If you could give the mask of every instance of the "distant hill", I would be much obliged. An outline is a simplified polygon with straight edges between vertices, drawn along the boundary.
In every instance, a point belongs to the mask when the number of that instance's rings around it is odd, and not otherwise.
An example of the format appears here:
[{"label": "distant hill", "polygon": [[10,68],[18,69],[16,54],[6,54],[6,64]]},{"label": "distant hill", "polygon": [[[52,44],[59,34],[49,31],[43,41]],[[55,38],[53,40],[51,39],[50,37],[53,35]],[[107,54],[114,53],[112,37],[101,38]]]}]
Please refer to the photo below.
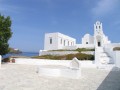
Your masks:
[{"label": "distant hill", "polygon": [[18,54],[23,52],[18,49],[10,48],[9,49],[9,53],[13,53]]}]

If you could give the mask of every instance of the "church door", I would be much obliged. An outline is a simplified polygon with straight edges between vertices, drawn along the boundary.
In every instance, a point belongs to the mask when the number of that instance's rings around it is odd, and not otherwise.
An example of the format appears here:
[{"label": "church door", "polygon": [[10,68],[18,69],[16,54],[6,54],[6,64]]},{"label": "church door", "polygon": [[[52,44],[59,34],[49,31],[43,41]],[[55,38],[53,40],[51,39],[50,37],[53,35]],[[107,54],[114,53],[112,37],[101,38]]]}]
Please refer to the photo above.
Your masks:
[{"label": "church door", "polygon": [[101,45],[100,41],[99,43],[98,41],[98,47],[102,46]]}]

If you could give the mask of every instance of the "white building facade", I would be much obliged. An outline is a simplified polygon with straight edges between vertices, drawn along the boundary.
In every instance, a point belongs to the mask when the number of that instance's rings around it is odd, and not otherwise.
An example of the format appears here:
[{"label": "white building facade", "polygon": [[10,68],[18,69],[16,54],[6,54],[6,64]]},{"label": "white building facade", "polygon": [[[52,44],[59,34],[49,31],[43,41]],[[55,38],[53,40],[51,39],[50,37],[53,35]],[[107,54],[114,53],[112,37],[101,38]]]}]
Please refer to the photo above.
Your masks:
[{"label": "white building facade", "polygon": [[95,48],[97,45],[97,47],[104,46],[106,44],[112,43],[111,42],[109,39],[108,41],[108,37],[104,35],[106,34],[103,33],[102,22],[101,24],[98,20],[94,25],[94,34],[93,36],[89,34],[85,34],[82,39],[82,43],[80,44],[76,44],[76,39],[73,38],[63,34],[59,33],[60,32],[54,33],[47,33],[45,34],[44,45],[44,50],[51,50],[66,49],[70,49],[85,48]]},{"label": "white building facade", "polygon": [[54,33],[46,33],[45,35],[44,46],[44,50],[53,50],[64,49],[64,47],[66,47],[67,45],[67,47],[71,46],[75,46],[76,44],[76,39],[73,38],[66,35],[62,34],[58,32]]},{"label": "white building facade", "polygon": [[82,39],[82,43],[83,45],[94,44],[94,37],[89,34],[85,34],[83,38]]},{"label": "white building facade", "polygon": [[112,41],[108,40],[108,37],[104,35],[106,34],[103,33],[102,22],[101,24],[98,20],[95,25],[94,23],[94,45],[100,47],[100,46],[104,46],[106,44],[110,44],[111,42]]},{"label": "white building facade", "polygon": [[120,57],[120,51],[114,51],[113,48],[116,47],[120,47],[120,43],[111,43],[111,42],[105,34],[104,35],[102,24],[100,21],[97,21],[94,25],[94,35],[86,34],[84,35],[82,39],[82,43],[80,44],[76,44],[76,39],[73,38],[63,34],[59,33],[60,32],[54,33],[46,33],[45,35],[44,46],[44,50],[40,50],[40,54],[38,55],[43,55],[41,54],[43,51],[47,51],[46,52],[50,50],[57,50],[61,49],[74,50],[78,48],[94,48],[95,50],[95,64],[100,68],[107,65],[110,66],[111,64],[116,66],[119,67],[120,67],[120,59],[119,61]]},{"label": "white building facade", "polygon": [[104,35],[106,34],[103,33],[102,22],[101,24],[98,20],[94,25],[94,35],[92,36],[89,34],[85,34],[83,38],[82,39],[82,45],[86,45],[86,46],[90,44],[93,44],[95,48],[97,45],[97,47],[104,46],[106,44],[112,43],[110,42],[112,41],[108,40],[108,37]]}]

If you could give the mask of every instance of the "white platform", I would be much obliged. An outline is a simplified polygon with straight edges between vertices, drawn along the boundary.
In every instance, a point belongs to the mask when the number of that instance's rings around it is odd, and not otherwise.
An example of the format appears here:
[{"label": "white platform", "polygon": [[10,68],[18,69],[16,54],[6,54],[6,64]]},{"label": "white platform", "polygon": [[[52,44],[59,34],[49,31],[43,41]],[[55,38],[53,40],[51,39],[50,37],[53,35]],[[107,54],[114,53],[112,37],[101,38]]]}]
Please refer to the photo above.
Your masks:
[{"label": "white platform", "polygon": [[38,71],[37,71],[40,76],[48,76],[61,77],[70,78],[75,79],[79,79],[81,76],[81,70],[79,69],[71,69],[68,67],[62,66],[48,65],[41,65],[43,66],[39,66]]}]

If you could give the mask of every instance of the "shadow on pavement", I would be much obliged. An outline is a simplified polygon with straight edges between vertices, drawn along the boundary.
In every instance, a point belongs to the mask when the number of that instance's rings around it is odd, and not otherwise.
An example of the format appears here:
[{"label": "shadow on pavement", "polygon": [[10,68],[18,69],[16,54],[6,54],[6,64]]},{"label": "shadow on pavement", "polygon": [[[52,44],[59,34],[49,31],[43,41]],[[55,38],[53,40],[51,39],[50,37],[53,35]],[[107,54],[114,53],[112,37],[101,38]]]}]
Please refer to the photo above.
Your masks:
[{"label": "shadow on pavement", "polygon": [[97,89],[98,90],[120,90],[120,69],[115,67],[113,68],[112,69],[110,72],[100,85]]}]

